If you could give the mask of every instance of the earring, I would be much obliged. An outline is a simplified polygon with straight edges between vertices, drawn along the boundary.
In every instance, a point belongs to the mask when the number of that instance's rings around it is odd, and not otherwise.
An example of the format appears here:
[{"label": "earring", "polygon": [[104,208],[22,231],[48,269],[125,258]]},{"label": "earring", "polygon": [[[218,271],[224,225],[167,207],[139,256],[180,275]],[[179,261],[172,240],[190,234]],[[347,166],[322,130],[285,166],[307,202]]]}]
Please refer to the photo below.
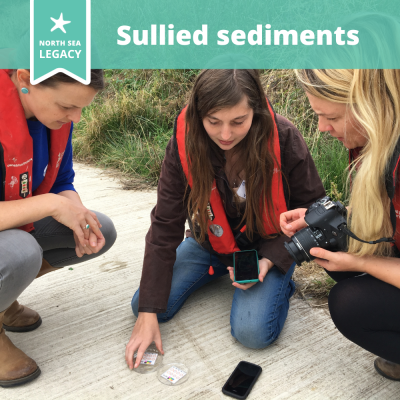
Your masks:
[{"label": "earring", "polygon": [[24,94],[28,94],[29,92],[29,90],[25,87],[24,86],[21,90],[22,93]]}]

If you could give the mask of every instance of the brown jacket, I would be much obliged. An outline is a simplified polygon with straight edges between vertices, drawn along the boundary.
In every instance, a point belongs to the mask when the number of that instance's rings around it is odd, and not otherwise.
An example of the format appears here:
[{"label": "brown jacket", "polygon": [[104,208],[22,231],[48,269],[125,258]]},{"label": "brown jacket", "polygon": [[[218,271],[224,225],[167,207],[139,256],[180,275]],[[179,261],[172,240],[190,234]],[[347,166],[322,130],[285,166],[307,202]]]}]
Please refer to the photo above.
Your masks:
[{"label": "brown jacket", "polygon": [[[171,285],[173,267],[176,257],[176,249],[184,238],[185,222],[187,218],[187,209],[185,199],[186,181],[180,162],[174,136],[167,145],[158,187],[158,193],[157,204],[151,212],[151,226],[146,236],[146,243],[142,276],[140,285],[139,312],[150,312],[161,313],[166,311]],[[281,151],[281,167],[290,189],[285,188],[285,196],[288,210],[309,206],[316,200],[325,196],[325,192],[314,163],[302,136],[296,128],[288,120],[277,114],[277,122]],[[256,249],[259,255],[272,261],[282,273],[286,273],[293,261],[282,244],[290,239],[284,235],[271,239],[266,239],[255,237],[252,244],[242,250],[250,248]],[[212,151],[212,158],[217,186],[224,204],[227,217],[235,235],[235,228],[240,220],[236,206],[233,202],[233,195],[225,175],[223,153],[217,150]],[[219,255],[220,260],[228,266],[232,264],[232,256],[225,256]],[[214,253],[207,239],[201,246]],[[192,236],[191,232],[187,231],[187,236]]]}]

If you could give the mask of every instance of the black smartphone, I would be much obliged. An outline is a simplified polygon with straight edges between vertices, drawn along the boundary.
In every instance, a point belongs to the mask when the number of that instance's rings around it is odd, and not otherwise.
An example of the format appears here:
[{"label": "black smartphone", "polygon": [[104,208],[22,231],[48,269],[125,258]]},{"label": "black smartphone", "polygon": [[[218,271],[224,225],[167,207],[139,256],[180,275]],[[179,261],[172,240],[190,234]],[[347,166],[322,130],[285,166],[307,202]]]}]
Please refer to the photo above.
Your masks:
[{"label": "black smartphone", "polygon": [[258,255],[256,250],[246,250],[242,251],[238,251],[233,254],[234,276],[234,281],[240,283],[258,282],[259,270]]},{"label": "black smartphone", "polygon": [[262,371],[261,367],[255,364],[250,363],[245,361],[241,361],[237,366],[231,375],[222,388],[222,392],[226,395],[239,399],[246,399],[255,383]]}]

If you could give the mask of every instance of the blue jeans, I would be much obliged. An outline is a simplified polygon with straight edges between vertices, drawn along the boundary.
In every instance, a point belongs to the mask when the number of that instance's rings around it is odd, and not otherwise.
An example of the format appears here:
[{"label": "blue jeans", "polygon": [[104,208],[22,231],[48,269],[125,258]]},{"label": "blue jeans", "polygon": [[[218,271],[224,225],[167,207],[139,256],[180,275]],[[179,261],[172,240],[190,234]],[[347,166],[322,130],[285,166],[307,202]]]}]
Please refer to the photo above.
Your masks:
[{"label": "blue jeans", "polygon": [[[258,282],[248,290],[236,289],[233,298],[230,319],[232,336],[245,346],[253,349],[265,348],[277,339],[284,325],[289,310],[289,299],[294,293],[295,285],[291,278],[295,266],[294,262],[285,276],[275,266],[270,269],[263,282]],[[166,312],[158,314],[158,322],[167,322],[178,312],[191,293],[208,283],[228,273],[227,268],[214,254],[211,259],[215,274],[209,276],[208,271],[210,263],[210,253],[207,251],[192,238],[186,238],[176,250],[176,261],[174,265],[171,289]],[[138,317],[139,295],[139,288],[132,299],[132,311]]]}]

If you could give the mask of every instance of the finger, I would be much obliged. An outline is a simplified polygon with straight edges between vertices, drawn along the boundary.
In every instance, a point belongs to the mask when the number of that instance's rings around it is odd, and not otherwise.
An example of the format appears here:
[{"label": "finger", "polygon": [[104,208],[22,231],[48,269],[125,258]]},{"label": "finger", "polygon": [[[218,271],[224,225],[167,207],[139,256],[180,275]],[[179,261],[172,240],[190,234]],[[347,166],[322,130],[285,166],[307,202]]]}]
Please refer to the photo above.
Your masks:
[{"label": "finger", "polygon": [[83,248],[80,244],[80,249],[83,254],[91,255],[93,252],[93,250],[92,250],[88,239],[87,241],[87,245],[84,247]]},{"label": "finger", "polygon": [[137,346],[134,341],[132,344],[129,342],[126,348],[125,356],[129,369],[133,369],[133,360],[134,354],[138,346]]},{"label": "finger", "polygon": [[289,231],[294,232],[294,233],[306,227],[307,225],[304,220],[304,218],[301,218],[294,221],[289,221],[291,222],[284,227],[284,228]]},{"label": "finger", "polygon": [[84,239],[88,244],[89,234],[89,229],[86,228],[87,224],[86,225],[86,221],[83,221],[80,226],[81,230],[83,234]]},{"label": "finger", "polygon": [[240,284],[236,282],[234,282],[231,284],[237,288],[244,290],[246,290],[253,286],[255,283]]},{"label": "finger", "polygon": [[142,342],[137,352],[137,355],[135,363],[134,368],[136,368],[140,365],[140,361],[142,360],[144,353],[148,346],[148,344],[144,346],[144,342]]},{"label": "finger", "polygon": [[322,248],[315,247],[310,249],[310,254],[315,257],[318,258],[334,262],[338,258],[337,253],[333,252],[331,252]]},{"label": "finger", "polygon": [[262,283],[269,270],[268,265],[266,266],[262,266],[264,267],[260,268],[259,279]]},{"label": "finger", "polygon": [[73,234],[73,235],[75,243],[76,247],[75,245],[75,251],[78,258],[82,257],[81,244],[80,246],[79,240],[76,234],[75,233],[74,231]]},{"label": "finger", "polygon": [[91,250],[95,253],[99,252],[104,246],[105,244],[106,243],[104,238],[102,239],[97,239],[97,246],[93,249]]},{"label": "finger", "polygon": [[102,238],[104,237],[96,221],[91,215],[92,214],[88,214],[86,218],[87,222],[90,226],[90,227],[93,232],[98,238]]},{"label": "finger", "polygon": [[234,281],[234,276],[233,267],[227,267],[229,274],[230,279],[233,281]]},{"label": "finger", "polygon": [[264,279],[268,272],[268,270],[267,270],[263,272],[260,271],[259,277],[259,281],[262,282],[263,282]]},{"label": "finger", "polygon": [[86,219],[82,219],[80,223],[81,227],[85,240],[88,240],[89,238],[89,230],[90,226]]},{"label": "finger", "polygon": [[79,242],[76,245],[76,246],[75,250],[78,257],[80,258],[85,254],[82,246],[81,246]]},{"label": "finger", "polygon": [[95,212],[89,210],[90,214],[95,221],[96,221],[97,225],[101,228],[102,226]]},{"label": "finger", "polygon": [[88,246],[86,246],[84,247],[79,244],[79,246],[82,256],[86,254],[87,252],[87,250]]},{"label": "finger", "polygon": [[80,225],[77,225],[73,230],[78,239],[78,240],[81,245],[81,246],[85,248],[88,244],[88,240],[86,239],[85,238],[84,234],[83,230],[84,231]]},{"label": "finger", "polygon": [[292,212],[288,212],[280,214],[280,223],[281,227],[286,226],[292,218],[291,217]]},{"label": "finger", "polygon": [[157,348],[161,353],[162,354],[164,355],[164,352],[162,344],[161,336],[155,340],[154,341]]},{"label": "finger", "polygon": [[283,233],[287,236],[291,237],[292,236],[296,233],[296,229],[291,225],[292,221],[287,221],[287,223],[281,223],[281,229]]},{"label": "finger", "polygon": [[91,249],[95,249],[97,246],[98,241],[97,237],[91,229],[90,231],[89,240],[89,244],[91,248]]},{"label": "finger", "polygon": [[294,209],[296,210],[291,210],[280,215],[280,223],[283,223],[284,225],[288,224],[293,221],[298,220],[298,219],[303,217],[304,215],[304,211],[303,213],[302,209]]},{"label": "finger", "polygon": [[85,254],[89,255],[93,254],[93,250],[89,247],[91,246],[86,246],[85,249]]},{"label": "finger", "polygon": [[284,234],[285,235],[290,238],[291,237],[295,234],[295,232],[286,230],[285,228],[281,227],[281,229]]}]

